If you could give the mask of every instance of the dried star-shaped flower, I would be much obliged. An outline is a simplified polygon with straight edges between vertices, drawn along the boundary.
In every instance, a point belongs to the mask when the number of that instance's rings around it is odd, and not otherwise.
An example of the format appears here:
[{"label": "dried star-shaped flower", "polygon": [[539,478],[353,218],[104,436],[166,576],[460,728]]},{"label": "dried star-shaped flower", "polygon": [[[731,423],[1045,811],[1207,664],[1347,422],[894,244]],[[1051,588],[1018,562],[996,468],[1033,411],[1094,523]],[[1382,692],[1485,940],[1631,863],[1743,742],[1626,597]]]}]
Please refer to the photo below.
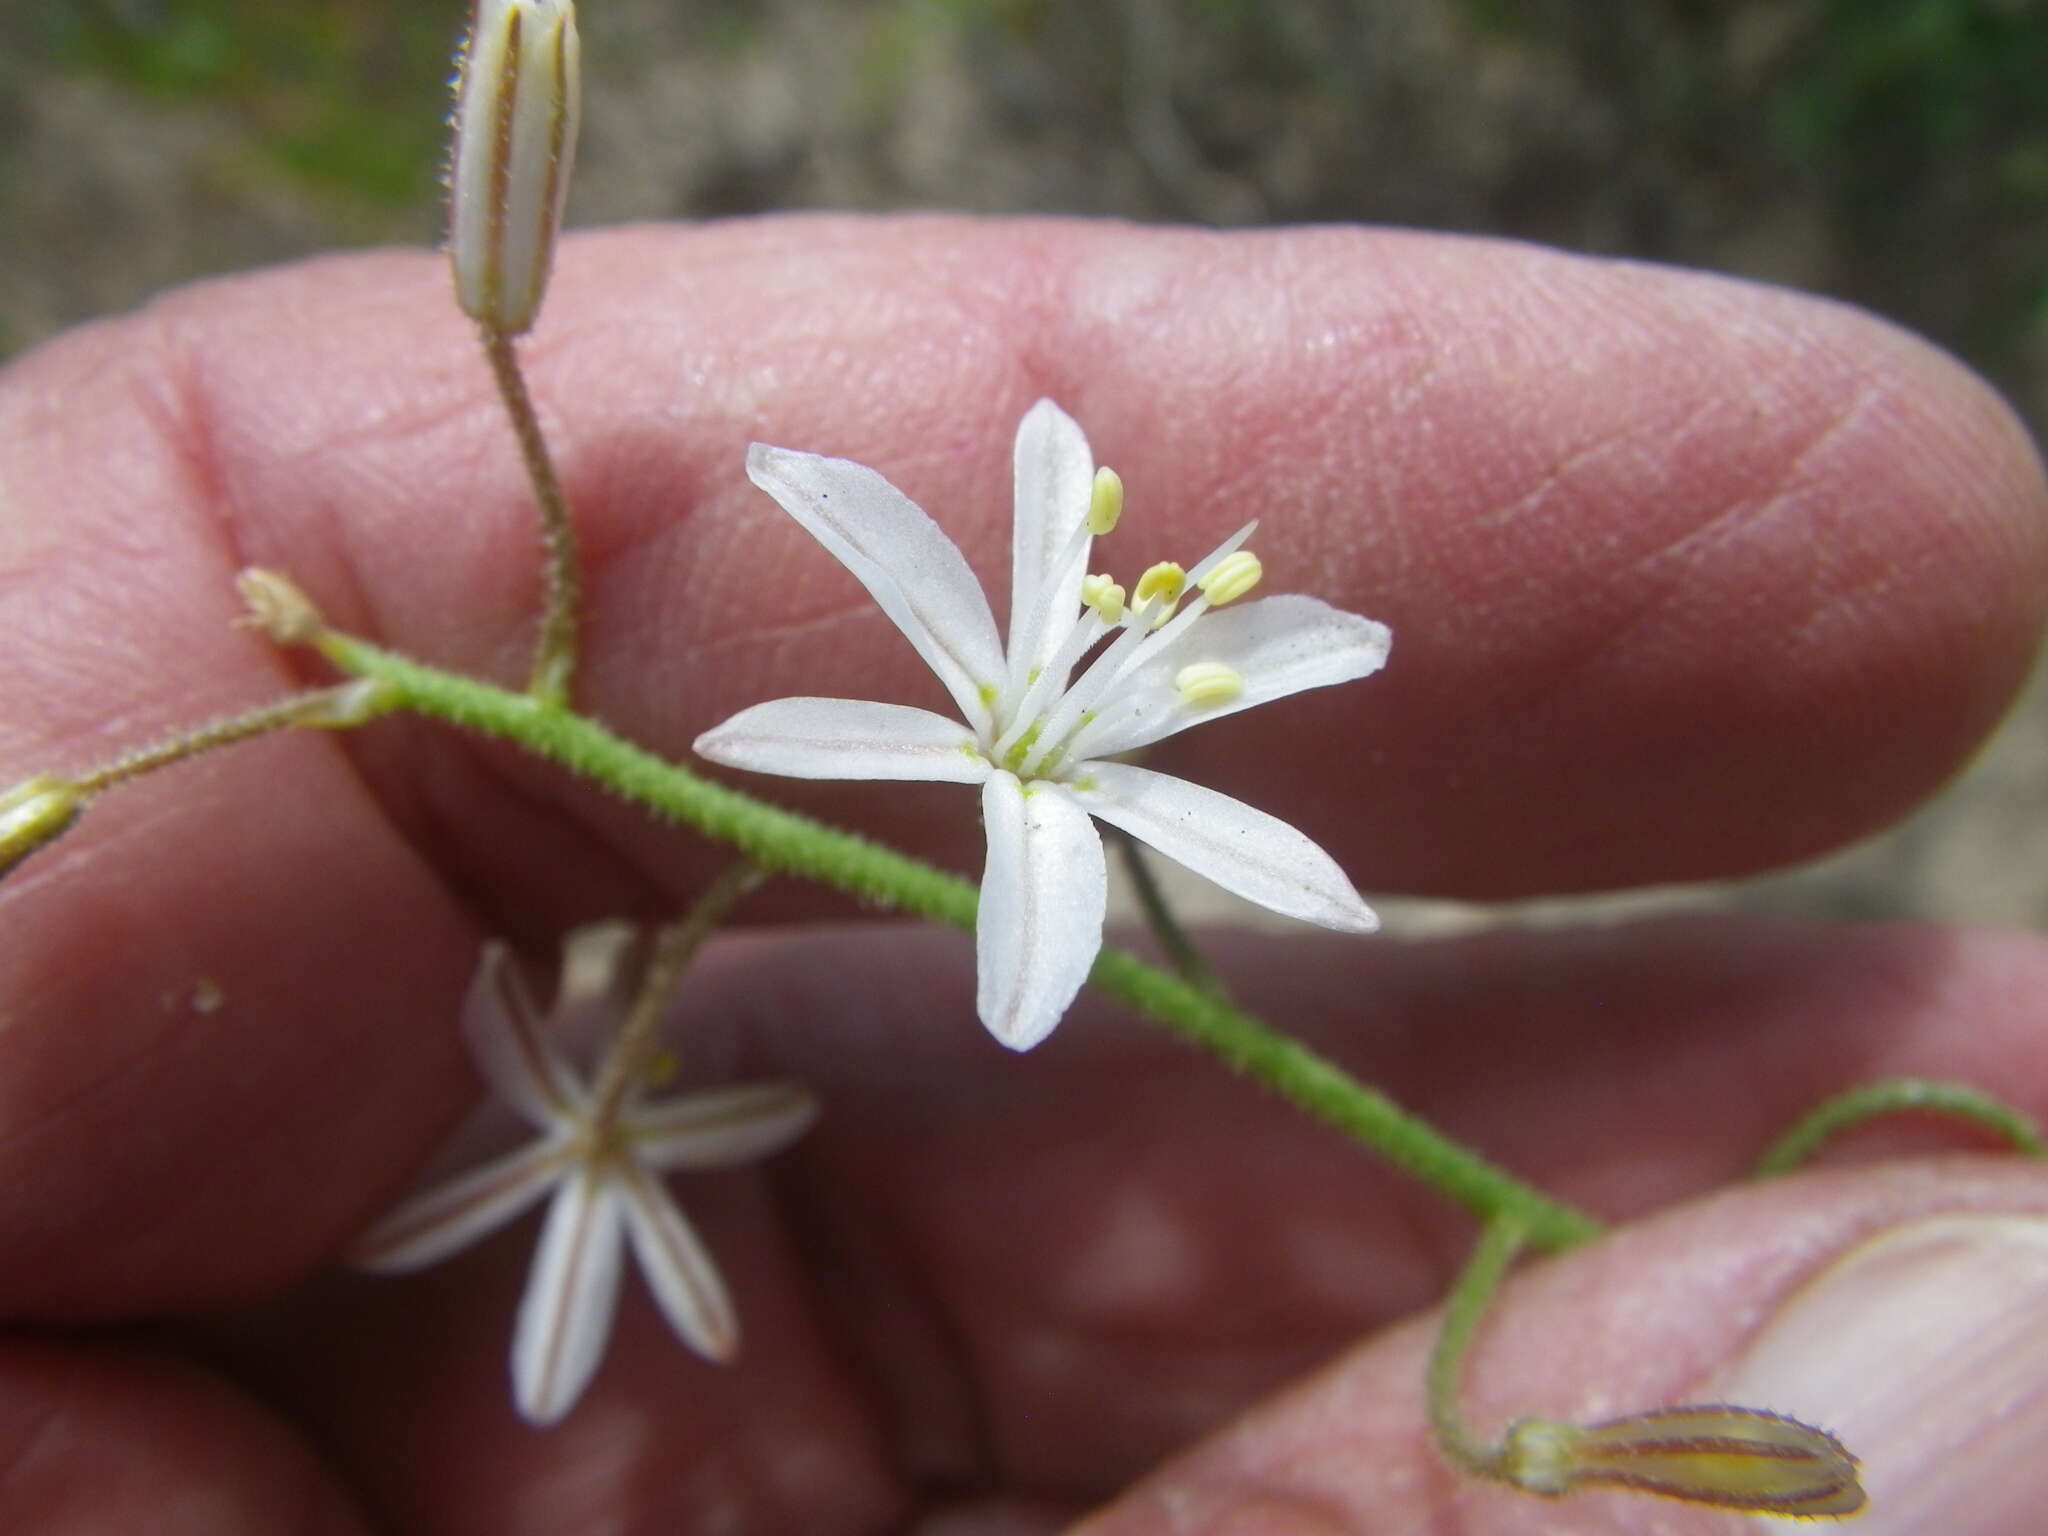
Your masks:
[{"label": "dried star-shaped flower", "polygon": [[851,462],[757,444],[749,452],[748,473],[859,579],[945,685],[965,723],[904,705],[811,697],[776,700],[744,710],[696,740],[698,754],[727,766],[808,778],[930,780],[980,785],[988,842],[977,931],[979,1016],[1001,1042],[1022,1050],[1045,1038],[1071,1002],[1099,950],[1106,900],[1106,862],[1091,816],[1116,826],[1226,889],[1272,910],[1343,931],[1372,931],[1374,916],[1330,856],[1294,828],[1229,796],[1113,759],[1200,723],[1304,690],[1364,677],[1384,664],[1391,638],[1386,626],[1303,596],[1276,596],[1213,613],[1246,593],[1261,573],[1244,528],[1192,568],[1154,565],[1130,591],[1086,570],[1093,537],[1113,528],[1121,509],[1121,482],[1096,466],[1081,428],[1048,399],[1025,414],[1016,434],[1012,593],[1007,647],[963,554],[926,514],[875,471]]},{"label": "dried star-shaped flower", "polygon": [[[572,1409],[602,1359],[617,1298],[623,1246],[629,1241],[656,1301],[681,1340],[708,1359],[728,1361],[738,1348],[738,1327],[729,1295],[707,1252],[661,1182],[669,1170],[730,1165],[773,1153],[801,1135],[815,1116],[814,1100],[794,1082],[765,1082],[643,1102],[637,1078],[618,1079],[608,1058],[587,1087],[550,1038],[505,948],[488,945],[462,1011],[464,1035],[484,1078],[541,1136],[520,1149],[406,1201],[361,1238],[351,1257],[365,1269],[400,1273],[432,1264],[486,1235],[553,1194],[516,1326],[511,1362],[516,1406],[530,1423],[551,1424]],[[566,970],[552,1023],[566,1027],[595,1011],[616,1018],[617,1000],[612,978],[575,978]]]}]

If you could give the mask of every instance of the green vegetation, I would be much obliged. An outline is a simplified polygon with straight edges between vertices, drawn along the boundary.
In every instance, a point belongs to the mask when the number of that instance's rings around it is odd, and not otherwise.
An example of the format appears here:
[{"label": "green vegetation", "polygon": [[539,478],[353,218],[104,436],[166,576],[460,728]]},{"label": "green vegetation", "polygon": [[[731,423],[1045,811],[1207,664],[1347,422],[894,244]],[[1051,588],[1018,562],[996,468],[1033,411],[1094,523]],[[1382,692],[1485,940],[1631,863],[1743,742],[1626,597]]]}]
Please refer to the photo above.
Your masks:
[{"label": "green vegetation", "polygon": [[[1045,0],[856,0],[826,9],[731,0],[611,0],[584,20],[592,92],[643,90],[674,77],[647,44],[650,27],[690,50],[701,87],[764,61],[803,92],[803,111],[748,123],[744,96],[691,102],[716,135],[662,147],[673,203],[611,208],[599,216],[741,213],[809,198],[878,205],[1002,206],[1216,222],[1359,219],[1497,232],[1605,252],[1744,270],[1812,284],[1883,311],[1950,344],[2030,403],[2048,328],[2048,0],[1417,0],[1168,0],[1076,7]],[[54,72],[112,84],[141,101],[228,118],[237,155],[215,182],[225,200],[276,188],[336,216],[313,240],[416,238],[436,195],[450,48],[466,17],[462,0],[14,0],[24,44],[0,60],[0,102]],[[897,132],[933,110],[953,113],[937,138]],[[62,265],[76,255],[40,246],[16,259]],[[0,179],[20,160],[19,141],[0,136]],[[820,74],[820,43],[839,61]]]},{"label": "green vegetation", "polygon": [[321,0],[281,5],[272,0],[162,0],[155,4],[109,0],[61,0],[46,13],[51,54],[63,68],[105,75],[164,103],[204,102],[232,113],[248,126],[250,141],[282,171],[312,188],[381,205],[407,205],[429,197],[438,171],[449,50],[461,24],[457,7],[398,3],[394,0]]}]

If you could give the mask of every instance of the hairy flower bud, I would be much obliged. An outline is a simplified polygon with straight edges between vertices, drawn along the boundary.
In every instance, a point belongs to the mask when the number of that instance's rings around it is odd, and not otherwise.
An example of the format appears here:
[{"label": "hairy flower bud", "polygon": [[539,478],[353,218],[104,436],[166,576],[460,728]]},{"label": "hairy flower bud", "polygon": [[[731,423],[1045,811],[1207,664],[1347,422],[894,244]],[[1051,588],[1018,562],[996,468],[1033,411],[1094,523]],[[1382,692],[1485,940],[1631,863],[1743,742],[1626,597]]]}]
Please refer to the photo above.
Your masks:
[{"label": "hairy flower bud", "polygon": [[474,22],[461,56],[450,170],[451,218],[450,248],[459,304],[476,320],[509,337],[531,328],[545,288],[561,220],[580,113],[579,43],[572,0],[477,0]]},{"label": "hairy flower bud", "polygon": [[1853,1456],[1829,1434],[1783,1415],[1732,1405],[1702,1405],[1660,1409],[1588,1426],[1529,1419],[1512,1427],[1500,1454],[1500,1475],[1528,1491],[1555,1496],[1583,1486],[1622,1487],[1725,1508],[1796,1518],[1839,1517],[1856,1513],[1866,1503]]},{"label": "hairy flower bud", "polygon": [[0,794],[0,875],[4,875],[20,861],[57,838],[75,822],[85,799],[75,784],[49,775],[38,775]]}]

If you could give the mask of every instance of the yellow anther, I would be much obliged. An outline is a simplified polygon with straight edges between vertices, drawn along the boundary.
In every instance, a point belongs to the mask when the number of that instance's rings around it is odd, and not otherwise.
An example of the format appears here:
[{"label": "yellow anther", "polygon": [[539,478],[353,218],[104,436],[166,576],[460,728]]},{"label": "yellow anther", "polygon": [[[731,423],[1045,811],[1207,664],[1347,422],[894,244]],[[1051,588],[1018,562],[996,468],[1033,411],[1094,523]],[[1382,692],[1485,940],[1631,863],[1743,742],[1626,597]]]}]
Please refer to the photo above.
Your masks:
[{"label": "yellow anther", "polygon": [[644,1080],[648,1086],[659,1089],[665,1087],[674,1081],[681,1069],[681,1060],[675,1051],[666,1046],[659,1046],[652,1053],[644,1070]]},{"label": "yellow anther", "polygon": [[1115,471],[1105,465],[1096,469],[1092,486],[1090,504],[1086,519],[1088,530],[1094,536],[1106,535],[1114,529],[1120,517],[1124,500],[1123,483]]},{"label": "yellow anther", "polygon": [[74,823],[82,807],[84,798],[75,784],[50,775],[38,775],[0,795],[0,874],[4,874],[23,858],[57,838]]},{"label": "yellow anther", "polygon": [[1180,669],[1175,678],[1175,686],[1183,701],[1191,707],[1205,708],[1233,701],[1243,693],[1244,681],[1242,675],[1227,664],[1212,661],[1194,663]]},{"label": "yellow anther", "polygon": [[1185,573],[1182,567],[1172,562],[1160,562],[1147,569],[1140,577],[1131,595],[1131,605],[1141,611],[1156,599],[1160,601],[1160,610],[1154,621],[1155,628],[1169,616],[1178,602],[1185,585]]},{"label": "yellow anther", "polygon": [[1141,607],[1156,597],[1163,596],[1169,602],[1177,602],[1185,583],[1185,573],[1182,567],[1172,562],[1159,562],[1146,570],[1140,577],[1133,594],[1134,603]]},{"label": "yellow anther", "polygon": [[1093,610],[1104,623],[1114,625],[1121,621],[1126,604],[1126,590],[1105,574],[1085,576],[1081,585],[1081,598],[1084,605]]},{"label": "yellow anther", "polygon": [[1238,550],[1223,558],[1199,581],[1199,587],[1212,606],[1221,606],[1242,597],[1258,583],[1262,576],[1262,565],[1258,557],[1248,550]]}]

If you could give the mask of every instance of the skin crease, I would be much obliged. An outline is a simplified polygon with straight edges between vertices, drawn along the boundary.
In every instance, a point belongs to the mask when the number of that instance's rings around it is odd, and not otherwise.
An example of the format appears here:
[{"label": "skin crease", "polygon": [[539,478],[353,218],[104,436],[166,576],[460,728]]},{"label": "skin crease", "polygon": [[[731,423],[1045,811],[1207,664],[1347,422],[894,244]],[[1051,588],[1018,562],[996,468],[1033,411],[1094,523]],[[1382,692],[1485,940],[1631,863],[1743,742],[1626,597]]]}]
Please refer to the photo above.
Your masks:
[{"label": "skin crease", "polygon": [[[126,788],[0,886],[0,1306],[37,1340],[0,1351],[0,1528],[100,1530],[188,1506],[204,1531],[911,1530],[967,1536],[1056,1529],[1238,1412],[1246,1433],[1159,1470],[1104,1529],[1149,1533],[1253,1467],[1272,1509],[1332,1528],[1512,1529],[1520,1504],[1442,1473],[1421,1442],[1418,1326],[1470,1241],[1459,1215],[1145,1026],[1088,1003],[1027,1058],[1003,1053],[974,1025],[967,942],[919,930],[762,928],[715,945],[679,1001],[686,1083],[794,1071],[826,1104],[814,1136],[768,1168],[676,1182],[735,1288],[750,1348],[726,1373],[689,1360],[630,1288],[611,1355],[579,1414],[548,1435],[512,1419],[503,1363],[532,1223],[416,1280],[368,1282],[330,1269],[335,1252],[413,1178],[475,1091],[449,1025],[482,937],[509,933],[544,964],[567,923],[675,908],[720,858],[540,766],[410,721],[352,736],[266,740]],[[1795,859],[1892,819],[1954,770],[2011,697],[2039,631],[2048,554],[2040,464],[1996,397],[1936,351],[1846,308],[1735,283],[1494,243],[1341,229],[1226,236],[1065,223],[792,219],[573,238],[526,359],[584,535],[589,581],[583,707],[669,754],[739,706],[797,690],[937,705],[936,684],[843,572],[742,477],[751,438],[868,461],[935,513],[998,592],[1006,585],[1009,435],[1032,398],[1058,397],[1130,488],[1125,522],[1097,556],[1118,573],[1200,553],[1253,514],[1272,591],[1305,590],[1394,626],[1386,675],[1177,738],[1157,762],[1289,817],[1371,888],[1500,895],[1714,875]],[[449,666],[518,682],[535,617],[535,535],[510,440],[437,259],[378,252],[203,285],[40,348],[0,375],[0,628],[11,664],[0,779],[77,766],[324,673],[232,624],[239,566],[285,568],[343,625]],[[1427,945],[1282,937],[1231,945],[1222,968],[1242,997],[1495,1158],[1608,1217],[1639,1217],[1724,1184],[1807,1102],[1865,1077],[1911,1071],[1974,1079],[2039,1112],[2048,1100],[2032,1019],[2048,955],[2027,936],[1690,924]],[[1526,1277],[1487,1359],[1506,1409],[1576,1330],[1607,1342],[1574,1363],[1646,1402],[1678,1397],[1734,1345],[1737,1322],[1860,1235],[1912,1211],[2048,1206],[2038,1172],[1964,1158],[1843,1170],[1692,1203]],[[972,795],[758,780],[751,787],[973,869]],[[1639,1332],[1602,1322],[1620,1298],[1669,1294],[1714,1255],[1713,1305],[1627,1310]],[[1340,1487],[1287,1480],[1343,1424],[1360,1472]],[[755,900],[747,919],[847,914],[845,903],[786,887]]]}]

